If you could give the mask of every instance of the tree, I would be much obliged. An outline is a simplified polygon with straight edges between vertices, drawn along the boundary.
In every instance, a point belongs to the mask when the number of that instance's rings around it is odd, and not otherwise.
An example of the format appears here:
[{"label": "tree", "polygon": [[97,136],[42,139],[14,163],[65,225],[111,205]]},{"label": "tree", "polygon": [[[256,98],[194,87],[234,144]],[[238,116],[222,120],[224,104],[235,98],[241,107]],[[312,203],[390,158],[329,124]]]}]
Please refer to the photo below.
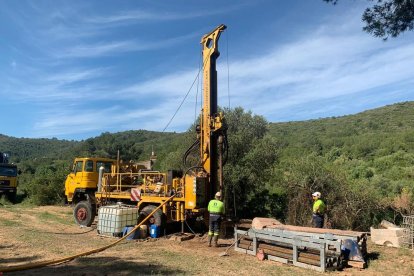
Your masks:
[{"label": "tree", "polygon": [[[371,2],[377,2],[371,7],[366,8],[362,16],[362,19],[366,24],[363,30],[377,37],[382,37],[385,41],[389,36],[396,37],[400,34],[406,31],[410,31],[414,29],[414,0],[368,0]],[[325,2],[337,4],[339,0],[324,0]]]}]

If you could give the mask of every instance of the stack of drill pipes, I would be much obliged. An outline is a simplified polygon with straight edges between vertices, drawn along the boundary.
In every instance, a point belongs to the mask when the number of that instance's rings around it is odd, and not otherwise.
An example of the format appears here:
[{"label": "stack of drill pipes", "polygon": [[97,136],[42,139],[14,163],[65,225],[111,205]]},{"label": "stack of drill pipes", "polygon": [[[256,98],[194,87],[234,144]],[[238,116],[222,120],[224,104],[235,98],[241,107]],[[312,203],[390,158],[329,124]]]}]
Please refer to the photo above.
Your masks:
[{"label": "stack of drill pipes", "polygon": [[[258,248],[261,249],[275,250],[284,253],[293,253],[293,249],[292,246],[284,246],[275,244],[271,244],[260,241],[258,241]],[[303,250],[299,249],[299,253],[301,254],[305,257],[314,258],[319,260],[320,256],[320,251],[319,251],[315,249],[311,249],[307,248],[309,249]],[[245,246],[251,247],[253,244],[252,240],[246,239],[241,239],[239,243],[240,245]],[[326,252],[328,257],[338,257],[340,253],[334,252]]]},{"label": "stack of drill pipes", "polygon": [[[292,249],[292,245],[289,245],[291,244],[276,241],[264,239],[260,239],[260,243],[268,244],[274,246],[272,245],[278,246],[284,248],[288,248]],[[340,255],[340,252],[338,252],[337,253],[336,248],[329,248],[329,245],[325,250],[325,252],[329,255],[334,255],[332,256],[339,255]],[[319,254],[319,250],[310,248],[307,248],[307,252],[310,252],[315,254]],[[248,238],[245,239],[249,240]]]},{"label": "stack of drill pipes", "polygon": [[[262,249],[264,253],[270,255],[287,259],[291,261],[293,258],[293,249],[283,246],[272,244],[267,244],[263,242],[258,242],[258,249]],[[315,250],[316,251],[308,252],[298,251],[298,261],[308,264],[319,266],[320,264],[320,252]],[[249,250],[253,250],[253,245],[252,240],[246,239],[241,239],[240,242],[239,247],[245,249]],[[337,260],[337,256],[333,255],[334,254],[329,254],[326,259],[328,263],[333,264]]]},{"label": "stack of drill pipes", "polygon": [[[292,254],[288,254],[276,251],[272,251],[267,249],[262,249],[265,254],[271,255],[273,256],[283,258],[292,261],[293,257]],[[312,265],[316,266],[320,266],[320,262],[316,260],[311,259],[298,256],[298,261],[303,263]],[[249,246],[240,244],[239,247],[248,250],[252,250],[252,247],[254,246]]]},{"label": "stack of drill pipes", "polygon": [[[307,256],[306,257],[302,254],[304,253],[299,253],[297,259],[299,262],[315,266],[320,266],[320,261],[319,256],[315,255],[311,257]],[[266,249],[264,249],[259,246],[259,249],[262,249],[265,254],[277,257],[283,258],[287,260],[292,262],[293,260],[293,251],[290,253],[285,253],[274,250]],[[337,262],[338,258],[336,257],[327,257],[326,260],[326,265],[327,267],[331,267]],[[248,250],[252,250],[254,246],[251,246],[247,247],[246,245],[242,244],[238,247]]]}]

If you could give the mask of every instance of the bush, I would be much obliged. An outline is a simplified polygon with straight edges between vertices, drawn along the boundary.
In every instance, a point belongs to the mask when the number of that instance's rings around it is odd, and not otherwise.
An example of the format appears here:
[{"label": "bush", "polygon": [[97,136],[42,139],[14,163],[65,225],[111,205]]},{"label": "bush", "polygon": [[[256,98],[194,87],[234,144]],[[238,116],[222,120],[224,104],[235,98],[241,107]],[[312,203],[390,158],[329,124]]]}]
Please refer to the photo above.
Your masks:
[{"label": "bush", "polygon": [[60,203],[64,202],[64,183],[67,172],[66,165],[62,163],[58,164],[44,165],[36,169],[36,172],[25,186],[25,191],[27,195],[30,202],[37,205],[48,205]]}]

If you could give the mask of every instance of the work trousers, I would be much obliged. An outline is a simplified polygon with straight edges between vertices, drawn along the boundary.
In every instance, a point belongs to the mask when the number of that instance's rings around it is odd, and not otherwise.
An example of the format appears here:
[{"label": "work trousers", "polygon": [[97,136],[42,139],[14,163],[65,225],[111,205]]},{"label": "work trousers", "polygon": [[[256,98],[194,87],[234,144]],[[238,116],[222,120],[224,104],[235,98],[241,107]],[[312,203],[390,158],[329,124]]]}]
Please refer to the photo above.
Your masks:
[{"label": "work trousers", "polygon": [[313,214],[312,218],[313,224],[314,227],[317,228],[323,228],[324,222],[324,215],[318,214]]},{"label": "work trousers", "polygon": [[221,221],[221,215],[217,214],[210,214],[209,219],[209,231],[208,235],[211,236],[218,236],[219,234],[220,227]]}]

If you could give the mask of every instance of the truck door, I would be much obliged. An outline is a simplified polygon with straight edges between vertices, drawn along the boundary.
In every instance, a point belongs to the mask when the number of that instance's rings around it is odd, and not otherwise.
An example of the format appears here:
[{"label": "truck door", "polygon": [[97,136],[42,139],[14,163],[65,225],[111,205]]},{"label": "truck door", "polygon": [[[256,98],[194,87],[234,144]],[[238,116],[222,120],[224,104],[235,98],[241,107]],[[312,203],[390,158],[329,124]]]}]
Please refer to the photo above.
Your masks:
[{"label": "truck door", "polygon": [[83,172],[82,183],[82,188],[89,188],[96,189],[98,180],[98,172],[97,174],[94,170],[94,163],[96,163],[92,160],[85,160]]},{"label": "truck door", "polygon": [[76,161],[75,163],[74,170],[75,180],[76,186],[77,186],[81,185],[83,176],[83,161]]}]

